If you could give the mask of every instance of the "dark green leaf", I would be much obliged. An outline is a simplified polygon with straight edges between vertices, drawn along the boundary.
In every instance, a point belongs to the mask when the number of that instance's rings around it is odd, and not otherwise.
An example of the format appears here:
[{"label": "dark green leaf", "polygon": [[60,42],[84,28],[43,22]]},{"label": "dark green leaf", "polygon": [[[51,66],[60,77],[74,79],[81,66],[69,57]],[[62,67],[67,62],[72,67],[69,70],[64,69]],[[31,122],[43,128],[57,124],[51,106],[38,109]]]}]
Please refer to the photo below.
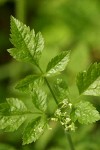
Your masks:
[{"label": "dark green leaf", "polygon": [[89,95],[100,96],[100,63],[96,64],[98,63],[93,63],[95,64],[92,64],[88,70],[83,72],[79,73],[77,77],[77,84],[79,91],[80,94]]}]

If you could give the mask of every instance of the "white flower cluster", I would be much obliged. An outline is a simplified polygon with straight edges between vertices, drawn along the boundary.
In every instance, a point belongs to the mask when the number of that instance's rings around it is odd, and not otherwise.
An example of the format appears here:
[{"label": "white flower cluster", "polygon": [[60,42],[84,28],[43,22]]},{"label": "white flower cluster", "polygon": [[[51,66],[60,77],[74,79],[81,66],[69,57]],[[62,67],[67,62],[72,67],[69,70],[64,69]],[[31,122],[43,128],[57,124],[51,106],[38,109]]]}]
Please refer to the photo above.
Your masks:
[{"label": "white flower cluster", "polygon": [[72,109],[72,104],[67,101],[69,100],[65,99],[63,101],[59,103],[59,107],[56,111],[55,114],[55,118],[52,118],[53,121],[59,121],[62,125],[63,126],[64,126],[65,131],[70,130],[75,130],[75,126],[73,122],[72,122],[70,117],[70,113]]}]

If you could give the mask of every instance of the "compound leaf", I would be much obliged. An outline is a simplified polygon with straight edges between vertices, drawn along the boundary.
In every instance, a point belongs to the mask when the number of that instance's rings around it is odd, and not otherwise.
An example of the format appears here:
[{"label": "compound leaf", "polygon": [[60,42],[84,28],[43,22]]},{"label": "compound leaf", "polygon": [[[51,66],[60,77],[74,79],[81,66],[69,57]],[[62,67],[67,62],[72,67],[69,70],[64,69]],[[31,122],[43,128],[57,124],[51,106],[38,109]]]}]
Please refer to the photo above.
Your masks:
[{"label": "compound leaf", "polygon": [[30,90],[32,86],[33,88],[36,83],[37,83],[39,86],[41,82],[42,85],[43,78],[39,78],[41,77],[37,75],[38,76],[34,75],[30,75],[26,77],[25,78],[18,82],[15,88],[19,90],[19,91],[26,92]]},{"label": "compound leaf", "polygon": [[83,72],[79,73],[77,77],[77,84],[79,91],[79,93],[85,95],[89,95],[100,96],[100,63],[96,64],[98,63],[93,63],[95,64],[92,64],[88,70]]},{"label": "compound leaf", "polygon": [[58,55],[52,59],[51,60],[48,64],[47,67],[46,72],[46,76],[50,76],[58,74],[65,69],[65,68],[69,61],[70,51],[65,51],[63,52],[59,55]]},{"label": "compound leaf", "polygon": [[11,17],[11,38],[10,40],[11,42],[14,46],[14,48],[8,49],[8,51],[16,60],[24,62],[30,62],[36,64],[38,64],[39,58],[42,52],[44,45],[44,41],[42,36],[40,32],[35,36],[35,34],[34,30],[31,30],[30,32],[30,28],[25,25],[21,22],[13,17]]},{"label": "compound leaf", "polygon": [[36,119],[31,121],[26,127],[23,134],[23,145],[26,144],[32,143],[34,141],[35,142],[42,134],[44,130],[46,123],[41,117],[40,117],[36,118]]},{"label": "compound leaf", "polygon": [[8,97],[7,102],[9,106],[9,111],[4,113],[0,114],[0,129],[4,129],[6,131],[12,131],[17,130],[22,123],[26,120],[26,115],[24,114],[27,110],[27,109],[23,102],[19,100],[16,98],[9,98]]},{"label": "compound leaf", "polygon": [[34,89],[32,93],[32,96],[33,102],[35,106],[35,107],[44,112],[46,111],[47,107],[47,95],[44,93],[46,92],[44,92],[40,89]]},{"label": "compound leaf", "polygon": [[87,124],[92,123],[96,121],[100,120],[100,114],[99,113],[93,105],[89,102],[81,102],[83,101],[79,102],[76,106],[75,114],[75,118],[79,120],[78,121],[82,124]]}]

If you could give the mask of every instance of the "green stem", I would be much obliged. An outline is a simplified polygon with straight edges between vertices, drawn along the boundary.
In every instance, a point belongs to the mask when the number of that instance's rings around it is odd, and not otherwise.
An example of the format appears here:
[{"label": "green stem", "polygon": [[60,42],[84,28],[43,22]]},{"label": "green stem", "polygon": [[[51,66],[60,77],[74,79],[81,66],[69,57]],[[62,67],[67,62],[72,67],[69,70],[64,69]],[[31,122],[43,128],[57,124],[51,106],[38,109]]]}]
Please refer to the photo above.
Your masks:
[{"label": "green stem", "polygon": [[[58,102],[52,89],[46,77],[44,77],[46,83],[54,99],[57,105],[58,105]],[[42,74],[43,74],[43,72],[39,65],[37,65],[37,66]]]},{"label": "green stem", "polygon": [[71,136],[69,132],[65,132],[65,134],[67,137],[69,144],[71,150],[75,150],[72,140]]},{"label": "green stem", "polygon": [[46,77],[44,78],[50,91],[57,105],[58,105],[58,102],[52,89]]},{"label": "green stem", "polygon": [[[71,150],[75,150],[72,140],[71,136],[69,132],[65,132],[65,134],[67,137],[70,147]],[[58,102],[52,89],[46,77],[44,77],[46,83],[55,101],[58,106]],[[42,74],[43,74],[43,72],[41,68],[39,68],[41,67],[37,65],[37,66]]]}]

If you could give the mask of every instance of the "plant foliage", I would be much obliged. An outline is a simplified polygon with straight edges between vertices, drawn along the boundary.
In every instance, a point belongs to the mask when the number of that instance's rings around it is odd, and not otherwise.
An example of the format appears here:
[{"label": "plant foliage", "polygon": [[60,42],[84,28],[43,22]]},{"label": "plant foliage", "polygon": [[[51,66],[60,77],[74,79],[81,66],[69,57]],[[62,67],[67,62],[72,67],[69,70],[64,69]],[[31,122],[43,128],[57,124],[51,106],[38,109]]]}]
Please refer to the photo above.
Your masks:
[{"label": "plant foliage", "polygon": [[17,20],[13,17],[11,17],[11,38],[10,40],[11,42],[14,46],[15,47],[8,50],[10,52],[11,56],[13,56],[16,60],[25,62],[29,62],[37,64],[39,60],[39,58],[42,52],[42,50],[44,46],[44,41],[40,32],[35,35],[35,34],[34,30],[31,30],[30,32],[30,28],[25,25],[21,22]]},{"label": "plant foliage", "polygon": [[67,51],[63,52],[59,55],[55,57],[48,63],[46,71],[46,73],[47,71],[46,76],[50,76],[53,75],[58,74],[65,69],[65,68],[69,61],[70,51]]},{"label": "plant foliage", "polygon": [[[8,98],[6,103],[0,105],[0,129],[7,131],[12,131],[16,130],[24,123],[25,125],[23,135],[23,144],[28,144],[34,141],[35,142],[43,133],[45,129],[48,125],[50,120],[56,121],[60,122],[63,127],[65,131],[76,130],[76,120],[82,124],[88,124],[100,120],[100,114],[93,105],[89,102],[81,100],[75,104],[72,104],[71,95],[69,91],[68,86],[64,80],[59,78],[54,85],[54,91],[51,87],[49,82],[48,77],[56,76],[64,70],[69,61],[70,57],[70,51],[63,51],[58,55],[51,59],[46,68],[46,72],[43,72],[40,66],[39,62],[42,52],[44,45],[44,41],[42,36],[40,32],[35,34],[34,30],[32,30],[21,22],[15,18],[11,16],[11,31],[10,40],[14,47],[7,51],[17,60],[23,62],[29,62],[35,65],[39,70],[41,74],[35,74],[29,75],[17,83],[16,88],[18,90],[21,92],[25,92],[29,94],[32,99],[33,107],[32,111],[20,100],[16,98]],[[96,96],[100,96],[100,63],[93,63],[87,71],[82,72],[78,74],[77,79],[77,85],[80,94]],[[55,111],[51,118],[48,113],[47,92],[43,91],[42,84],[46,84],[53,97],[55,101],[57,106]],[[34,107],[36,108],[34,111]]]},{"label": "plant foliage", "polygon": [[96,64],[98,63],[95,63],[91,65],[87,71],[82,72],[78,74],[77,79],[77,84],[79,91],[80,94],[89,95],[100,96],[100,63]]},{"label": "plant foliage", "polygon": [[76,106],[76,108],[75,113],[76,117],[80,123],[85,124],[91,123],[95,122],[95,121],[100,119],[100,116],[98,112],[94,106],[89,102],[84,102],[80,101]]}]

